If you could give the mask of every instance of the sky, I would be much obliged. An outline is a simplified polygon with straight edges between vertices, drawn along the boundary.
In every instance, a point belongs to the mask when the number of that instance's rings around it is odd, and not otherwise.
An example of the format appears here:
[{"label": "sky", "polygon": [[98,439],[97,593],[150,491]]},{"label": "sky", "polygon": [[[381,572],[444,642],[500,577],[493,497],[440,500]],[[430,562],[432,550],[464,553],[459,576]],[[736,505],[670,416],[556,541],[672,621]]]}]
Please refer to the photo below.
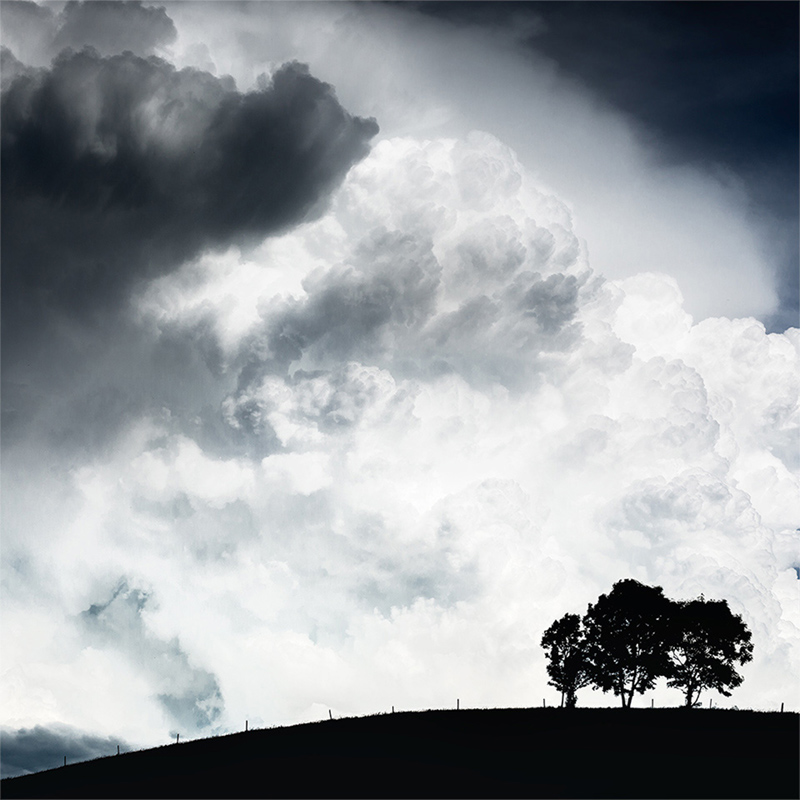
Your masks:
[{"label": "sky", "polygon": [[[754,656],[733,696],[707,695],[716,705],[766,709],[800,707],[800,389],[797,273],[798,6],[793,3],[86,3],[3,2],[2,51],[2,770],[5,777],[122,750],[258,727],[404,709],[529,706],[561,699],[548,684],[540,638],[553,619],[585,609],[623,577],[662,587],[669,598],[724,598],[753,632]],[[662,683],[633,704],[679,705],[683,696]],[[615,696],[583,688],[578,705],[617,705]]]}]

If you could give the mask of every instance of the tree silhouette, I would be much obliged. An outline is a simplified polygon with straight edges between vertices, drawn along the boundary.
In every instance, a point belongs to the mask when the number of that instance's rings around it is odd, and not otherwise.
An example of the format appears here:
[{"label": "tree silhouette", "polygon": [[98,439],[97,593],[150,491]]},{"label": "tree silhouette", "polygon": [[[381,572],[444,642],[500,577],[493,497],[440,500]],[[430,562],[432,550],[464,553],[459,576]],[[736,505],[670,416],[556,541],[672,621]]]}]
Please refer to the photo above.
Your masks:
[{"label": "tree silhouette", "polygon": [[706,601],[702,595],[694,600],[674,602],[663,595],[663,588],[644,585],[634,579],[625,579],[614,584],[610,593],[599,598],[582,619],[577,614],[567,614],[557,620],[545,631],[541,641],[548,660],[549,684],[561,691],[563,705],[575,707],[577,689],[592,684],[606,692],[611,690],[620,697],[623,708],[630,708],[634,695],[652,688],[659,677],[666,677],[668,686],[684,692],[686,708],[697,705],[703,689],[714,689],[726,696],[744,681],[734,667],[752,660],[751,634],[741,617],[731,612],[726,601]]},{"label": "tree silhouette", "polygon": [[547,683],[561,691],[561,705],[570,708],[575,707],[577,690],[589,684],[590,678],[586,656],[585,636],[580,617],[576,614],[566,614],[555,622],[545,631],[540,644],[545,650],[548,661],[547,670],[550,679]]},{"label": "tree silhouette", "polygon": [[632,579],[625,579],[614,584],[609,595],[602,595],[594,605],[590,604],[584,619],[588,666],[592,683],[605,692],[612,690],[621,698],[622,708],[630,708],[634,694],[643,692],[653,687],[657,678],[666,674],[670,664],[669,654],[670,614],[673,603],[663,595],[663,588],[646,586]]},{"label": "tree silhouette", "polygon": [[726,601],[706,601],[702,595],[695,600],[673,603],[673,633],[670,648],[670,665],[667,672],[667,686],[681,689],[685,696],[685,706],[690,708],[698,704],[702,689],[713,689],[728,697],[732,693],[726,689],[738,687],[744,679],[735,670],[734,665],[747,663],[752,660],[751,634],[741,617],[731,612]]}]

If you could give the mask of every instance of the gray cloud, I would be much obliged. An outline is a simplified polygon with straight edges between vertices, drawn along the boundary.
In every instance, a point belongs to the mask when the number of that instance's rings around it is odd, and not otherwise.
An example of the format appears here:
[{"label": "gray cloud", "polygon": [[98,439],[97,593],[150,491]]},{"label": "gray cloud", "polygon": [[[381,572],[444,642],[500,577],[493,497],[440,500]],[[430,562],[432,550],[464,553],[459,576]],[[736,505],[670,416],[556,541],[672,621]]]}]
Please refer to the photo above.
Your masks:
[{"label": "gray cloud", "polygon": [[68,2],[60,14],[61,25],[53,41],[54,48],[60,50],[66,47],[78,48],[91,45],[104,55],[116,54],[127,50],[140,55],[146,55],[178,38],[175,26],[163,7],[144,6],[138,1],[110,2],[94,0],[90,2]]},{"label": "gray cloud", "polygon": [[[550,276],[543,280],[536,274],[526,290],[521,296],[520,307],[524,316],[533,316],[542,332],[549,334],[557,332],[574,319],[577,309],[579,283],[575,276],[558,273]],[[512,286],[512,291],[517,287]]]},{"label": "gray cloud", "polygon": [[169,524],[178,538],[184,542],[187,551],[200,563],[212,563],[220,559],[231,557],[240,541],[252,539],[257,536],[256,524],[250,506],[239,500],[216,507],[190,497],[185,493],[180,493],[168,502],[160,503],[136,496],[131,503],[136,513],[146,513]]},{"label": "gray cloud", "polygon": [[0,79],[2,82],[2,90],[5,91],[17,77],[33,73],[35,71],[28,67],[14,55],[14,53],[5,46],[0,47]]},{"label": "gray cloud", "polygon": [[3,392],[2,419],[5,455],[12,462],[14,446],[25,442],[49,447],[52,459],[66,457],[71,464],[101,452],[139,413],[163,414],[163,408],[173,409],[172,426],[200,435],[218,450],[243,445],[230,426],[220,427],[218,405],[233,387],[218,373],[202,330],[166,331],[157,336],[121,315],[103,329],[55,323],[40,340],[22,342],[3,364]]},{"label": "gray cloud", "polygon": [[258,436],[266,436],[277,443],[273,428],[269,420],[271,415],[276,413],[302,426],[308,426],[327,434],[347,431],[360,422],[366,411],[384,395],[392,393],[393,387],[387,391],[385,376],[380,375],[378,370],[365,368],[354,363],[329,371],[319,370],[311,372],[297,370],[283,381],[273,379],[250,387],[225,403],[226,420],[231,427]]},{"label": "gray cloud", "polygon": [[374,576],[364,576],[355,592],[366,611],[376,609],[386,617],[390,616],[392,608],[410,607],[420,598],[435,600],[442,608],[451,608],[457,603],[477,599],[482,588],[476,563],[465,564],[456,571],[448,562],[449,554],[445,548],[411,554],[403,554],[402,558],[383,558],[370,565]]},{"label": "gray cloud", "polygon": [[3,3],[0,7],[0,17],[3,33],[2,38],[4,44],[12,49],[19,58],[26,63],[41,66],[49,62],[53,55],[52,44],[59,27],[59,16],[50,8],[27,0],[20,0],[20,2]]},{"label": "gray cloud", "polygon": [[313,275],[304,283],[309,299],[295,307],[291,306],[271,324],[268,346],[279,362],[289,363],[302,357],[303,352],[313,347],[319,358],[343,359],[367,351],[377,354],[388,349],[380,334],[390,326],[409,329],[419,328],[432,313],[441,269],[431,250],[431,243],[413,235],[377,231],[360,244],[353,256],[352,263],[322,275]]},{"label": "gray cloud", "polygon": [[154,693],[161,704],[181,730],[192,732],[209,728],[221,715],[224,704],[218,681],[210,672],[192,665],[177,638],[162,640],[148,631],[141,614],[151,601],[150,595],[141,589],[131,588],[126,580],[122,580],[113,591],[109,600],[92,605],[80,615],[84,628],[97,646],[118,648],[146,675],[154,688]]},{"label": "gray cloud", "polygon": [[[576,319],[579,293],[587,278],[559,272],[543,277],[539,272],[521,271],[495,292],[468,295],[454,311],[439,308],[442,269],[425,237],[380,230],[363,239],[348,262],[322,275],[312,275],[303,283],[308,296],[301,300],[284,301],[283,307],[265,307],[265,332],[249,343],[250,361],[242,370],[239,381],[243,395],[266,374],[284,374],[293,363],[323,367],[345,360],[356,359],[391,367],[398,374],[428,376],[455,371],[473,381],[497,380],[509,386],[521,384],[541,367],[540,358],[571,349],[580,338],[581,328]],[[251,404],[241,403],[236,413],[241,423],[257,409]]]},{"label": "gray cloud", "polygon": [[102,737],[86,733],[66,725],[38,726],[30,728],[22,728],[15,730],[7,728],[0,729],[0,746],[2,753],[0,776],[4,778],[22,775],[61,766],[65,755],[69,764],[115,754],[119,745],[121,753],[131,748],[123,739],[115,737]]},{"label": "gray cloud", "polygon": [[431,372],[456,372],[478,386],[492,380],[511,388],[529,386],[552,362],[573,349],[581,339],[581,325],[577,318],[579,292],[586,284],[586,277],[557,273],[544,277],[537,272],[523,271],[510,280],[505,288],[491,294],[479,294],[467,299],[455,310],[438,314],[427,330],[421,346]]},{"label": "gray cloud", "polygon": [[3,40],[25,63],[37,66],[46,66],[58,52],[67,47],[77,48],[92,46],[105,56],[128,51],[141,56],[150,55],[175,41],[178,31],[163,8],[145,6],[138,0],[77,2],[69,0],[59,13],[50,7],[25,0],[2,5]]}]

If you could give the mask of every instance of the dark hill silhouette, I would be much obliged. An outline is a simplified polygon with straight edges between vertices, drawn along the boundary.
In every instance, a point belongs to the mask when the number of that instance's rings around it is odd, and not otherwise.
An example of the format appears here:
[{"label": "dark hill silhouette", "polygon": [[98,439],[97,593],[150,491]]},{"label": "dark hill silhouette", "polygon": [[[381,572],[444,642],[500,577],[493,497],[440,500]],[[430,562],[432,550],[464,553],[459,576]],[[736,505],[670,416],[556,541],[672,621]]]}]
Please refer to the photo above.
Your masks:
[{"label": "dark hill silhouette", "polygon": [[283,728],[255,730],[103,758],[2,781],[2,797],[158,798],[319,797],[480,797],[797,798],[800,791],[798,774],[799,714],[725,710],[654,709],[540,708],[411,712],[332,720]]}]

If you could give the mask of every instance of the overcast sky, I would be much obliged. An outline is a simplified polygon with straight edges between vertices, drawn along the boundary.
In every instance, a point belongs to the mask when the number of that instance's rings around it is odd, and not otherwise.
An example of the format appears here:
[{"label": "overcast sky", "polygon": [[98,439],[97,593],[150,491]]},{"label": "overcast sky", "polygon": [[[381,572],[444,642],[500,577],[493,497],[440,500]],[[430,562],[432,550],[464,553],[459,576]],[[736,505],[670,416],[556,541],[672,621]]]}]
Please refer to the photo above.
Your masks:
[{"label": "overcast sky", "polygon": [[[668,596],[724,598],[752,629],[755,654],[735,695],[714,702],[762,709],[800,705],[800,452],[797,215],[797,3],[174,3],[3,3],[2,16],[2,768],[5,776],[124,749],[260,726],[400,709],[536,705],[560,696],[548,685],[540,635],[556,617],[585,608],[625,576],[662,587]],[[678,705],[682,695],[661,685],[639,703]],[[580,705],[614,705],[615,697],[584,689]]]}]

